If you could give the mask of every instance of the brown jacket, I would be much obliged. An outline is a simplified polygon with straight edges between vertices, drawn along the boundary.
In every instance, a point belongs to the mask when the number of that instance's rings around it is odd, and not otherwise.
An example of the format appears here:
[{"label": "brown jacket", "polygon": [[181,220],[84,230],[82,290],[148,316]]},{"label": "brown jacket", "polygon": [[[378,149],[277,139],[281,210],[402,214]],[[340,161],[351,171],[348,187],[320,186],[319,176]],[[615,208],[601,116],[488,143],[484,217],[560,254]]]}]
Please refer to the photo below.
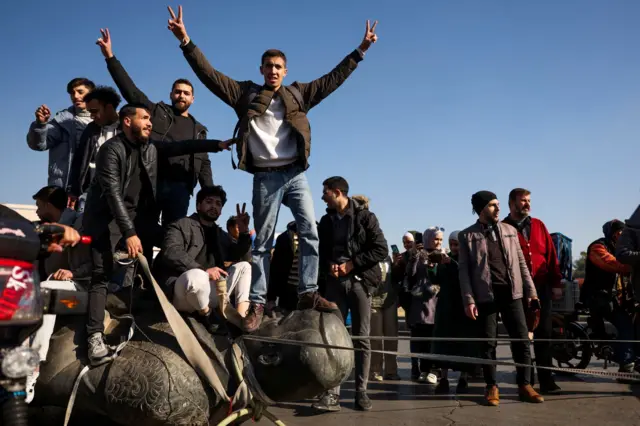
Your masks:
[{"label": "brown jacket", "polygon": [[[251,173],[255,171],[247,146],[247,140],[249,133],[251,119],[264,113],[269,105],[274,93],[266,87],[250,81],[237,81],[230,78],[213,68],[202,52],[191,40],[187,45],[182,47],[184,55],[193,70],[202,83],[215,95],[234,109],[239,119],[237,151],[239,159],[239,168]],[[279,91],[286,110],[285,122],[291,126],[298,136],[298,161],[306,170],[309,166],[308,159],[310,155],[311,143],[311,131],[309,122],[307,118],[307,112],[338,88],[351,74],[363,58],[363,53],[357,48],[347,56],[329,73],[308,83],[295,82],[291,84],[301,93],[304,105],[299,105],[291,91],[287,89]],[[248,104],[248,97],[251,92],[258,93]]]},{"label": "brown jacket", "polygon": [[[464,305],[492,302],[493,296],[488,258],[487,243],[480,221],[460,232],[458,237],[460,245],[458,268],[463,301]],[[519,241],[516,228],[500,221],[496,226],[502,242],[507,269],[512,286],[512,296],[514,300],[525,297],[530,298],[537,297],[535,286],[529,272]]]}]

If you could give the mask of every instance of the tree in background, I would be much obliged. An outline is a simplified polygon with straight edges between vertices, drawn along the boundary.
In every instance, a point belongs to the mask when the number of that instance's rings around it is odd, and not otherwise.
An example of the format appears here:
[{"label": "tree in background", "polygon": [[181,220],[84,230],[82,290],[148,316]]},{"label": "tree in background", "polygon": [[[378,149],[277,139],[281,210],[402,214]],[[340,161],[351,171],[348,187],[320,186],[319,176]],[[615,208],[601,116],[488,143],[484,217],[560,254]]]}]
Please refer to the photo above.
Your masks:
[{"label": "tree in background", "polygon": [[586,261],[587,257],[587,252],[583,250],[580,254],[580,258],[574,262],[574,266],[573,277],[575,279],[580,278],[584,278],[585,276]]}]

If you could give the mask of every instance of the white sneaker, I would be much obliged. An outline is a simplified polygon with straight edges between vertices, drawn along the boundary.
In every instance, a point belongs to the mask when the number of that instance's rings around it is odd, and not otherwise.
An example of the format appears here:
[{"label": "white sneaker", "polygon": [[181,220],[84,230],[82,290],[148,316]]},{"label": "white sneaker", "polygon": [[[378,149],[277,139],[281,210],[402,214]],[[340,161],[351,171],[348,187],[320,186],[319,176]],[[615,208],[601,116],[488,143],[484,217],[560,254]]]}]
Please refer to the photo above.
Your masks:
[{"label": "white sneaker", "polygon": [[35,394],[35,388],[36,382],[39,376],[39,372],[37,369],[36,371],[29,375],[26,379],[26,396],[25,400],[27,404],[31,403],[33,401]]},{"label": "white sneaker", "polygon": [[436,375],[432,373],[422,372],[418,380],[419,382],[431,384],[436,384],[437,382],[437,377]]}]

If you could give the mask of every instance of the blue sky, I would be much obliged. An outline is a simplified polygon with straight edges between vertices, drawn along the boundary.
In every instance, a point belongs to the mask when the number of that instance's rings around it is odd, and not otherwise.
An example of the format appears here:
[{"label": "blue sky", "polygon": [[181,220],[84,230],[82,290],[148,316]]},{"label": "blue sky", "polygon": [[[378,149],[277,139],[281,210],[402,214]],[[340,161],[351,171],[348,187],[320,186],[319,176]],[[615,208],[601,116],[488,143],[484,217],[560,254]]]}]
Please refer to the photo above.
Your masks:
[{"label": "blue sky", "polygon": [[[367,194],[390,243],[399,244],[403,231],[441,224],[448,232],[474,223],[469,196],[480,188],[498,193],[506,215],[508,190],[520,185],[532,190],[533,214],[544,221],[552,232],[559,231],[574,239],[574,256],[601,234],[601,225],[611,217],[626,218],[638,204],[637,175],[640,152],[640,48],[640,3],[632,0],[565,0],[515,1],[511,0],[395,1],[247,1],[183,1],[187,31],[217,68],[236,79],[259,79],[259,55],[268,48],[282,48],[289,58],[287,82],[312,80],[328,71],[362,41],[365,19],[378,19],[379,40],[347,82],[309,114],[313,131],[310,178],[318,216],[324,213],[320,183],[328,176],[341,175],[348,179],[353,193]],[[110,27],[115,53],[137,83],[153,101],[167,100],[172,81],[181,76],[194,81],[196,100],[191,112],[209,128],[211,138],[230,138],[236,121],[233,112],[204,88],[187,65],[172,34],[166,28],[168,14],[162,1],[126,1],[93,2],[69,0],[61,2],[10,2],[2,7],[5,18],[0,45],[4,60],[0,72],[4,101],[0,105],[0,146],[3,151],[0,202],[31,203],[31,195],[46,183],[47,154],[29,150],[24,139],[36,108],[44,102],[55,112],[70,105],[64,87],[72,77],[85,76],[100,84],[113,85],[96,42],[101,27]],[[250,202],[252,181],[249,174],[231,169],[229,153],[211,155],[215,181],[225,187],[230,197],[223,217],[235,212],[235,202]],[[278,229],[283,229],[292,216],[283,208]]]}]

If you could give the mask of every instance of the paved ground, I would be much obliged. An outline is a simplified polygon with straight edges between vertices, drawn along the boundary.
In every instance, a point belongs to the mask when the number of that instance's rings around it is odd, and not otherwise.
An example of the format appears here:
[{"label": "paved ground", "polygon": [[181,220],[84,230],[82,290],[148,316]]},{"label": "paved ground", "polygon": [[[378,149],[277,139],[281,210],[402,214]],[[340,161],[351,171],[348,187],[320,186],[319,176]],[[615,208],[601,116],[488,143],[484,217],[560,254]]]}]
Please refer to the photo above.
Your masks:
[{"label": "paved ground", "polygon": [[[640,386],[621,385],[609,379],[583,376],[570,378],[556,378],[563,390],[561,394],[546,397],[546,403],[538,405],[522,403],[518,400],[515,385],[515,373],[508,368],[499,368],[499,379],[501,394],[501,404],[498,408],[483,406],[483,383],[473,382],[469,393],[458,398],[454,395],[444,396],[433,394],[433,386],[413,383],[408,380],[396,382],[370,383],[369,390],[374,406],[372,412],[362,413],[353,409],[354,383],[350,380],[342,387],[342,409],[340,413],[315,415],[309,407],[312,401],[281,405],[270,410],[288,425],[365,425],[447,425],[560,425],[564,426],[613,425],[640,425]],[[410,374],[409,359],[399,359],[402,378],[408,378]],[[510,360],[509,346],[499,346],[498,357],[505,360]],[[408,343],[401,342],[400,351],[408,352]],[[453,394],[455,388],[456,373],[450,381]],[[588,368],[602,366],[595,361]],[[258,424],[269,424],[263,420]],[[609,371],[616,371],[613,366]]]}]

